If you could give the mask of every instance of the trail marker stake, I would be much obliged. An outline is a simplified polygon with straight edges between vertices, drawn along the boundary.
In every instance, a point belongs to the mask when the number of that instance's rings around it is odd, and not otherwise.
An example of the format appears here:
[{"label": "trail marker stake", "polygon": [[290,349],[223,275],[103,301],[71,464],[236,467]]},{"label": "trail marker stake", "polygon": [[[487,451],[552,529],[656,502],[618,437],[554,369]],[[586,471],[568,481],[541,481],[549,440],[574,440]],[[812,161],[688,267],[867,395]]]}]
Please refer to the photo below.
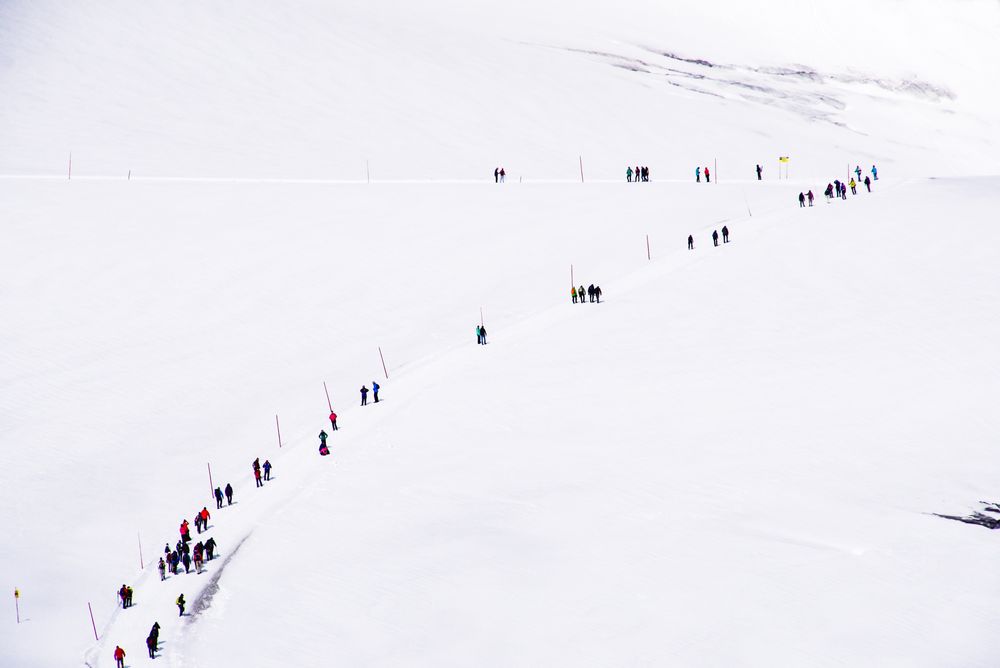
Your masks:
[{"label": "trail marker stake", "polygon": [[651,256],[649,239],[649,235],[647,233],[646,237],[647,255],[647,260],[651,260]]},{"label": "trail marker stake", "polygon": [[584,174],[582,160],[582,156],[579,156],[579,163],[580,169],[581,183],[584,183]]},{"label": "trail marker stake", "polygon": [[68,176],[68,180],[72,179],[71,178],[72,168],[72,153],[71,151],[69,155]]},{"label": "trail marker stake", "polygon": [[332,403],[331,403],[328,391],[326,382],[324,380],[323,382],[324,390],[328,402],[328,406],[331,413],[333,412],[332,407]]},{"label": "trail marker stake", "polygon": [[378,349],[383,368],[386,380],[387,379],[389,379],[386,366],[382,352],[380,347],[378,347]]},{"label": "trail marker stake", "polygon": [[278,415],[276,413],[275,417],[276,427],[279,446],[280,449],[282,446],[281,436],[280,431],[280,424],[278,419]]},{"label": "trail marker stake", "polygon": [[210,496],[214,499],[214,492],[215,488],[213,483],[210,463],[207,464],[208,470],[208,474],[210,481]]},{"label": "trail marker stake", "polygon": [[[141,536],[139,532],[137,532],[138,546],[139,547],[140,563],[141,570],[144,570],[144,562],[141,543]],[[214,494],[214,487],[213,492]]]},{"label": "trail marker stake", "polygon": [[96,630],[96,623],[94,622],[94,618],[92,610],[91,604],[92,603],[88,602],[88,608],[90,616],[92,622],[92,626],[95,638],[95,641],[100,641]]},{"label": "trail marker stake", "polygon": [[20,624],[19,611],[19,598],[20,594],[18,588],[14,588],[14,593],[16,612],[17,623]]}]

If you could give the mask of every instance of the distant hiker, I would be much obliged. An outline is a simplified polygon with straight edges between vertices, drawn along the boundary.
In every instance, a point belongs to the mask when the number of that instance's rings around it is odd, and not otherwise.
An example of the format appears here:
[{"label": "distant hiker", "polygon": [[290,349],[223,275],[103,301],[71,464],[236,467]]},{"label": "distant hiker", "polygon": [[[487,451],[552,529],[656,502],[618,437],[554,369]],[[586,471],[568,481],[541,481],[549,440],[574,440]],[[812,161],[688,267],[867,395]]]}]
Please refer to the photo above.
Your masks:
[{"label": "distant hiker", "polygon": [[191,557],[189,553],[185,552],[182,558],[182,562],[185,569],[185,573],[189,575],[191,563]]},{"label": "distant hiker", "polygon": [[319,454],[323,456],[329,455],[329,450],[325,442],[324,442],[320,444],[319,449]]},{"label": "distant hiker", "polygon": [[856,175],[856,177],[859,181],[861,178],[862,170],[861,170],[859,165],[856,165],[856,167],[854,171]]},{"label": "distant hiker", "polygon": [[718,245],[719,235],[717,230],[713,230],[713,232],[712,237],[714,246],[717,247]]},{"label": "distant hiker", "polygon": [[577,291],[575,286],[571,286],[571,293],[572,303],[577,303]]},{"label": "distant hiker", "polygon": [[814,199],[814,195],[812,191],[810,189],[807,193],[807,197],[809,205],[809,208],[813,206]]},{"label": "distant hiker", "polygon": [[846,200],[847,185],[843,183],[840,186],[840,191],[841,199]]},{"label": "distant hiker", "polygon": [[369,391],[367,387],[363,385],[360,390],[361,398],[361,406],[367,405],[367,395]]},{"label": "distant hiker", "polygon": [[835,179],[834,183],[835,187],[835,195],[838,199],[841,195],[841,191],[842,185],[840,181]]},{"label": "distant hiker", "polygon": [[223,504],[223,493],[221,489],[217,487],[215,490],[215,497],[217,504],[217,509],[221,509]]},{"label": "distant hiker", "polygon": [[146,638],[146,644],[148,651],[149,656],[151,659],[155,659],[155,653],[157,642],[155,638],[151,635]]},{"label": "distant hiker", "polygon": [[166,564],[163,557],[160,557],[158,565],[158,571],[162,582],[167,578],[165,578],[166,568]]},{"label": "distant hiker", "polygon": [[728,244],[729,240],[729,231],[727,226],[724,226],[722,229],[723,242]]},{"label": "distant hiker", "polygon": [[190,535],[189,528],[189,524],[185,518],[181,524],[179,529],[181,536],[182,542],[186,543],[191,540]]},{"label": "distant hiker", "polygon": [[504,183],[505,179],[505,171],[501,166],[499,174],[500,178],[500,183]]},{"label": "distant hiker", "polygon": [[125,600],[125,607],[132,607],[132,600],[134,591],[131,586],[126,587]]},{"label": "distant hiker", "polygon": [[487,341],[487,332],[484,325],[480,327],[481,341],[482,345],[486,345]]},{"label": "distant hiker", "polygon": [[634,177],[634,182],[638,183],[640,181],[639,176],[640,171],[640,167],[637,165],[634,170],[634,174],[635,178]]},{"label": "distant hiker", "polygon": [[329,416],[332,430],[338,430],[337,423],[337,414],[334,412],[332,410]]},{"label": "distant hiker", "polygon": [[494,173],[495,183],[499,183],[499,167],[495,167]]},{"label": "distant hiker", "polygon": [[170,565],[171,573],[175,575],[178,574],[178,570],[180,562],[180,553],[177,551],[172,551],[170,557]]},{"label": "distant hiker", "polygon": [[225,488],[225,494],[227,501],[227,505],[231,505],[233,496],[233,489],[228,482]]},{"label": "distant hiker", "polygon": [[269,460],[265,460],[263,466],[264,480],[270,481],[270,473],[272,466]]},{"label": "distant hiker", "polygon": [[595,288],[594,292],[597,303],[600,303],[600,298],[602,294],[602,292],[600,286],[595,286]]},{"label": "distant hiker", "polygon": [[185,606],[186,602],[183,594],[180,594],[176,600],[176,604],[179,610],[179,617],[184,615]]},{"label": "distant hiker", "polygon": [[587,293],[589,298],[590,303],[594,303],[594,285],[590,284],[587,289]]},{"label": "distant hiker", "polygon": [[196,571],[199,575],[202,571],[203,559],[204,559],[203,554],[204,547],[202,543],[198,543],[195,547],[193,555],[193,560]]},{"label": "distant hiker", "polygon": [[853,195],[857,195],[856,186],[856,182],[854,178],[852,177],[849,183],[849,185]]},{"label": "distant hiker", "polygon": [[870,193],[871,191],[870,186],[871,188],[871,179],[867,176],[865,176],[864,183],[868,192]]},{"label": "distant hiker", "polygon": [[256,468],[254,471],[255,482],[257,488],[263,487],[262,475],[260,468]]},{"label": "distant hiker", "polygon": [[122,584],[121,588],[118,591],[118,595],[120,599],[123,610],[128,607],[127,598],[127,588],[125,584]]},{"label": "distant hiker", "polygon": [[873,165],[871,169],[872,176],[874,180],[878,180],[878,173],[877,169],[875,165]]},{"label": "distant hiker", "polygon": [[706,182],[710,183],[711,182],[710,177],[710,171],[707,165],[704,169],[704,171]]},{"label": "distant hiker", "polygon": [[373,385],[372,389],[373,397],[373,402],[378,404],[379,400],[378,394],[380,387],[378,383],[373,380]]},{"label": "distant hiker", "polygon": [[804,208],[805,206],[805,194],[802,192],[800,192],[798,197],[799,205],[800,203],[800,208]]},{"label": "distant hiker", "polygon": [[700,167],[696,167],[696,182],[700,183],[701,179],[701,169]]},{"label": "distant hiker", "polygon": [[211,561],[214,557],[214,552],[216,545],[214,537],[210,537],[205,543],[205,551],[208,561]]},{"label": "distant hiker", "polygon": [[154,638],[154,640],[158,640],[159,630],[160,632],[160,625],[155,621],[151,628],[149,636]]},{"label": "distant hiker", "polygon": [[762,180],[762,168],[760,164],[756,164],[756,170],[758,181]]},{"label": "distant hiker", "polygon": [[252,465],[252,469],[255,471],[259,471],[260,469],[260,464],[259,457],[253,461]]},{"label": "distant hiker", "polygon": [[582,304],[586,303],[585,294],[585,289],[582,284],[578,289],[579,303]]},{"label": "distant hiker", "polygon": [[649,170],[648,166],[643,166],[641,170],[641,174],[643,182],[648,182],[649,180]]},{"label": "distant hiker", "polygon": [[116,668],[124,668],[124,664],[125,652],[120,646],[116,646],[114,653],[114,658],[116,662]]},{"label": "distant hiker", "polygon": [[321,444],[321,445],[325,445],[327,440],[328,436],[325,431],[321,431],[318,437],[319,437]]},{"label": "distant hiker", "polygon": [[202,521],[202,525],[206,531],[208,527],[208,521],[211,516],[208,510],[207,512],[207,507],[203,507],[200,514]]},{"label": "distant hiker", "polygon": [[481,325],[476,325],[477,344],[482,344],[482,340]]},{"label": "distant hiker", "polygon": [[631,182],[632,180],[633,171],[631,167],[632,166],[628,166],[626,171],[627,181],[627,182]]},{"label": "distant hiker", "polygon": [[833,196],[833,183],[829,183],[825,190],[824,194],[827,199],[828,204]]},{"label": "distant hiker", "polygon": [[688,249],[690,250],[694,249],[694,243],[693,236],[689,235],[687,240],[688,244]]}]

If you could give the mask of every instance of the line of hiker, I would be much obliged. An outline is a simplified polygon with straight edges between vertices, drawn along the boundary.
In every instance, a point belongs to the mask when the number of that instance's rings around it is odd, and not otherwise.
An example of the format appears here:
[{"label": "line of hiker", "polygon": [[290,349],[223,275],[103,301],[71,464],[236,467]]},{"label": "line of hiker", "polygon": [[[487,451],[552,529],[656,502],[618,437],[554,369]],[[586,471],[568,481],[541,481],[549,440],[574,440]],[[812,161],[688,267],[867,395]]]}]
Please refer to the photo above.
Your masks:
[{"label": "line of hiker", "polygon": [[[727,226],[723,226],[721,231],[723,243],[729,243],[730,239],[730,233]],[[719,244],[719,230],[713,230],[711,237],[713,241],[713,245],[717,247]],[[687,239],[687,246],[688,250],[694,250],[695,247],[693,235],[689,235]]]},{"label": "line of hiker", "polygon": [[581,284],[578,289],[576,286],[571,287],[571,295],[572,303],[586,303],[588,298],[591,303],[600,303],[600,298],[603,293],[600,287],[590,284],[586,289]]},{"label": "line of hiker", "polygon": [[504,183],[505,179],[505,171],[503,167],[495,167],[494,173],[495,183]]},{"label": "line of hiker", "polygon": [[[854,175],[846,183],[836,179],[827,185],[824,191],[824,195],[828,204],[834,199],[847,200],[847,190],[850,189],[852,195],[857,195],[858,182],[864,183],[867,192],[871,194],[871,186],[873,181],[878,179],[878,170],[874,164],[871,168],[871,177],[865,175],[863,181],[861,180],[862,170],[857,164],[853,171]],[[798,198],[800,208],[812,207],[815,199],[813,192],[810,190],[804,193],[800,191]]]},{"label": "line of hiker", "polygon": [[636,166],[634,169],[629,165],[626,170],[626,174],[627,182],[649,182],[650,171],[648,166]]},{"label": "line of hiker", "polygon": [[487,332],[484,324],[480,324],[476,326],[477,344],[482,345],[486,345],[487,341]]},{"label": "line of hiker", "polygon": [[711,182],[711,177],[709,168],[707,166],[703,168],[697,166],[695,172],[696,178],[696,182],[701,182],[702,173],[704,173],[705,181],[709,183]]}]

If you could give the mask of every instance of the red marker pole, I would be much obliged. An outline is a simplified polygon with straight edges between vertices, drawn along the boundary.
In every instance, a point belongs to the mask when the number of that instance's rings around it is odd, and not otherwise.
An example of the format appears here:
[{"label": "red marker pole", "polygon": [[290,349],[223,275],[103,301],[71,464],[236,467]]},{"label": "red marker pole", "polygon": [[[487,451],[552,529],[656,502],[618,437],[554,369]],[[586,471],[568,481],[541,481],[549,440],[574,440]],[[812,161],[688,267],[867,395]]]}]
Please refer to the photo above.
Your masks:
[{"label": "red marker pole", "polygon": [[382,363],[385,376],[386,379],[390,378],[388,376],[387,369],[385,364],[383,355],[380,346],[378,349],[380,357]]},{"label": "red marker pole", "polygon": [[324,390],[328,403],[328,407],[331,413],[333,412],[332,408],[332,404],[330,400],[329,394],[327,388],[326,382],[325,381],[323,382]]},{"label": "red marker pole", "polygon": [[215,488],[213,483],[212,478],[210,463],[207,464],[208,468],[208,473],[210,481],[210,494],[214,499],[214,497],[215,491],[214,493]]},{"label": "red marker pole", "polygon": [[282,446],[281,436],[280,431],[280,424],[278,419],[278,415],[276,413],[275,418],[279,448],[283,447]]},{"label": "red marker pole", "polygon": [[90,613],[90,617],[92,622],[92,626],[95,638],[95,641],[100,641],[96,630],[96,623],[94,622],[94,618],[92,610],[91,604],[92,603],[88,602],[88,609]]},{"label": "red marker pole", "polygon": [[646,237],[647,253],[647,260],[651,260],[651,254],[650,250],[649,237],[647,233]]}]

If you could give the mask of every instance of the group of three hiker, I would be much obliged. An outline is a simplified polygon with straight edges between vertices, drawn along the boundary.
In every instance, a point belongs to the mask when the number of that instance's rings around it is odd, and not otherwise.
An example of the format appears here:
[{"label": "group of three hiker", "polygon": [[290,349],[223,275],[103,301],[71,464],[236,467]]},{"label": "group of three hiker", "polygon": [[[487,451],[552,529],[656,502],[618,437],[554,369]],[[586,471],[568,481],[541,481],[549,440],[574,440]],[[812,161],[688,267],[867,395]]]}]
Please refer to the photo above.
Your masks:
[{"label": "group of three hiker", "polygon": [[262,487],[265,480],[270,480],[270,473],[272,466],[267,459],[262,466],[257,457],[252,464],[256,485],[258,487]]},{"label": "group of three hiker", "polygon": [[[727,226],[723,226],[722,233],[723,243],[729,243],[729,231]],[[719,234],[717,230],[713,230],[712,237],[714,246],[718,246]],[[689,235],[687,241],[689,250],[694,250],[694,240],[693,235]]]}]

